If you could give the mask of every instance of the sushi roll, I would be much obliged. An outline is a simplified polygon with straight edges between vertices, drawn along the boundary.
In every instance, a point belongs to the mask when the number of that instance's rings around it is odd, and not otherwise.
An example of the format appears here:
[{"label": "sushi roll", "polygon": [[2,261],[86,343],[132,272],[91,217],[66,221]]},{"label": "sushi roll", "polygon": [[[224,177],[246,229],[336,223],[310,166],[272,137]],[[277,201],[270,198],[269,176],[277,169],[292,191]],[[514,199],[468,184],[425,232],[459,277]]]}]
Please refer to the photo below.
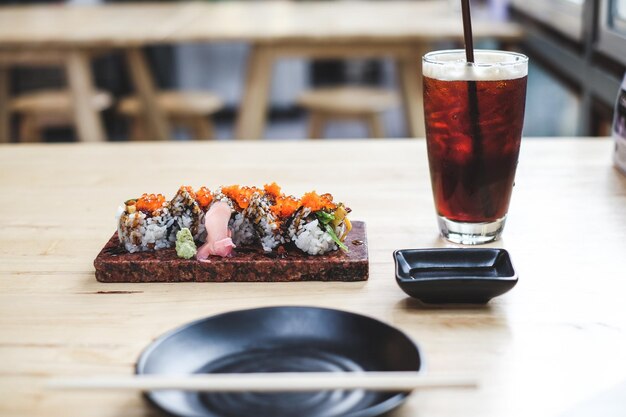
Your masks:
[{"label": "sushi roll", "polygon": [[233,243],[237,246],[249,246],[254,244],[259,240],[253,225],[248,219],[245,212],[249,205],[253,194],[259,190],[255,187],[242,187],[238,185],[220,187],[214,194],[213,201],[222,201],[226,203],[230,206],[232,213],[229,223],[229,227],[232,232],[232,237]]},{"label": "sushi roll", "polygon": [[279,187],[275,182],[269,185],[265,185],[263,190],[257,190],[251,197],[249,206],[245,211],[246,218],[252,223],[259,238],[262,247],[265,252],[271,252],[279,246],[285,243],[285,239],[282,226],[283,222],[283,217],[277,207],[284,198]]},{"label": "sushi roll", "polygon": [[169,233],[175,221],[168,209],[168,205],[164,196],[160,194],[143,194],[140,198],[127,200],[118,210],[118,237],[120,242],[129,253],[172,247],[173,243],[169,238]]},{"label": "sushi roll", "polygon": [[174,220],[173,228],[169,234],[170,240],[175,243],[176,237],[176,233],[183,228],[188,228],[196,240],[200,239],[205,232],[204,225],[204,217],[205,211],[202,210],[197,200],[197,195],[190,186],[181,186],[172,200],[168,203],[169,212]]},{"label": "sushi roll", "polygon": [[297,248],[310,255],[320,255],[340,249],[347,251],[347,247],[342,243],[352,226],[347,216],[350,210],[341,203],[334,203],[332,195],[328,194],[319,195],[314,191],[304,195],[300,201],[301,205],[291,218],[287,230],[287,235]]},{"label": "sushi roll", "polygon": [[233,247],[262,248],[264,252],[283,251],[292,246],[310,255],[320,255],[341,249],[347,251],[347,247],[343,243],[351,227],[348,217],[350,209],[341,203],[335,203],[331,194],[318,195],[314,190],[300,198],[284,194],[275,182],[262,188],[232,185],[219,188],[213,193],[205,186],[195,191],[189,186],[181,186],[169,203],[162,194],[143,194],[140,198],[128,200],[118,211],[118,238],[128,252],[156,250],[175,246],[177,231],[187,228],[196,242],[205,242],[207,238],[205,216],[218,201],[226,204],[221,209],[224,216],[230,211],[228,222],[228,236]]},{"label": "sushi roll", "polygon": [[207,212],[213,201],[213,194],[207,187],[203,186],[195,192],[195,199],[202,212],[201,220],[198,231],[194,237],[195,241],[202,241],[206,240],[206,233],[204,221],[205,216]]}]

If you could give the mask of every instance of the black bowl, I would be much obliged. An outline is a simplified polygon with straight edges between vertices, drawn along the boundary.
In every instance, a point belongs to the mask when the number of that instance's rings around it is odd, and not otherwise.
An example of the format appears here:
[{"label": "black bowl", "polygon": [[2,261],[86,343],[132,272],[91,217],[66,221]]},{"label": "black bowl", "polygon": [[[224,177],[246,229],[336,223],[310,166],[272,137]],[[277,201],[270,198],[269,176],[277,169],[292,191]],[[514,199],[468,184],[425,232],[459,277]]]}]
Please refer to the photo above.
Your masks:
[{"label": "black bowl", "polygon": [[[245,373],[258,372],[340,372],[363,371],[418,371],[422,365],[418,347],[401,331],[374,319],[351,313],[336,310],[310,307],[271,307],[230,312],[190,323],[160,337],[141,354],[136,367],[136,374]],[[176,416],[221,417],[339,416],[364,417],[380,415],[400,405],[407,398],[408,392],[374,392],[362,390],[333,390],[301,393],[206,393],[175,391],[155,391],[145,394],[147,398],[161,410]]]},{"label": "black bowl", "polygon": [[483,248],[450,248],[446,249],[412,249],[398,250],[394,252],[394,257],[396,269],[396,280],[401,289],[410,296],[416,298],[425,303],[458,303],[485,304],[494,297],[504,294],[516,285],[518,279],[507,251],[503,249]]}]

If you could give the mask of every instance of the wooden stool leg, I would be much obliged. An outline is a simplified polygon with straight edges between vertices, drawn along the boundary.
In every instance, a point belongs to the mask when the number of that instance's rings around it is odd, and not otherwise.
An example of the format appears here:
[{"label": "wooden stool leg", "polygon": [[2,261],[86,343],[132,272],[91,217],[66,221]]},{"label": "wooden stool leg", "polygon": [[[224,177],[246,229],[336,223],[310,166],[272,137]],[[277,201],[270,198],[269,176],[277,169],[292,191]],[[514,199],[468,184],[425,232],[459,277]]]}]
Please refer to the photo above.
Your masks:
[{"label": "wooden stool leg", "polygon": [[130,48],[126,50],[126,56],[132,81],[141,104],[141,107],[146,119],[146,128],[150,129],[151,140],[168,140],[171,134],[169,123],[162,108],[158,104],[154,83],[148,65],[141,49],[137,48]]},{"label": "wooden stool leg", "polygon": [[370,114],[365,117],[371,137],[374,138],[384,138],[385,136],[384,127],[382,121],[382,114]]},{"label": "wooden stool leg", "polygon": [[41,131],[37,123],[37,119],[35,115],[29,114],[24,114],[20,122],[20,140],[23,142],[41,142],[42,138]]},{"label": "wooden stool leg", "polygon": [[70,52],[67,58],[66,69],[69,84],[72,95],[74,120],[77,128],[79,141],[89,142],[87,141],[101,142],[106,140],[105,132],[99,114],[93,106],[92,101],[94,94],[94,89],[89,58],[85,51],[78,50]]},{"label": "wooden stool leg", "polygon": [[312,139],[320,139],[324,137],[324,131],[327,120],[327,116],[322,113],[317,111],[313,111],[310,113],[309,128],[309,137]]},{"label": "wooden stool leg", "polygon": [[406,57],[398,58],[396,61],[400,91],[403,103],[403,108],[407,124],[409,137],[423,137],[425,133],[422,90],[422,74],[418,62],[418,57],[423,56],[427,51],[428,45],[420,45],[410,57]]},{"label": "wooden stool leg", "polygon": [[191,123],[193,135],[196,140],[214,139],[215,135],[214,126],[212,122],[208,117],[202,116],[198,116],[193,118],[192,123]]},{"label": "wooden stool leg", "polygon": [[141,116],[136,116],[131,119],[130,124],[129,139],[133,141],[142,141],[146,140],[146,133],[145,122]]},{"label": "wooden stool leg", "polygon": [[9,99],[9,87],[10,89],[9,70],[7,67],[0,66],[0,143],[6,142],[10,142],[10,122]]},{"label": "wooden stool leg", "polygon": [[235,138],[240,139],[261,139],[264,133],[266,122],[266,115],[267,111],[274,57],[272,50],[273,46],[262,44],[253,45],[247,65],[246,85],[235,127]]}]

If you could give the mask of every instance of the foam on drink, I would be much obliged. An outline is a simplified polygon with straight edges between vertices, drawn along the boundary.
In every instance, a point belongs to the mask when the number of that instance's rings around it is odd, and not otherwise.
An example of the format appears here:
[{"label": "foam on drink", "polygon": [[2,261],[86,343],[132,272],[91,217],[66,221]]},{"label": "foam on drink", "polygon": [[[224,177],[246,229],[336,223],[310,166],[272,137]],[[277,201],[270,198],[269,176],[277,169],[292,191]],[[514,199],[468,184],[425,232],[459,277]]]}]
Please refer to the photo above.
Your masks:
[{"label": "foam on drink", "polygon": [[509,53],[504,57],[501,53],[485,50],[475,50],[474,54],[476,63],[468,64],[465,57],[465,50],[451,50],[449,51],[440,51],[427,54],[424,59],[422,72],[424,77],[445,81],[496,81],[517,79],[527,76],[527,58],[521,54]]}]

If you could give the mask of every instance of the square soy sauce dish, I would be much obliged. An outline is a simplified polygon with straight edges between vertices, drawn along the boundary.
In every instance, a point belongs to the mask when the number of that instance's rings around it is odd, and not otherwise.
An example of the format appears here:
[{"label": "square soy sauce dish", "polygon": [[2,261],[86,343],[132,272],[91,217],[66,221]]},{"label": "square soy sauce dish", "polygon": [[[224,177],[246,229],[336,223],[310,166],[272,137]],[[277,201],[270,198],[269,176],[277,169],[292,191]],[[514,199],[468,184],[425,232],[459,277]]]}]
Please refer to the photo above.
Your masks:
[{"label": "square soy sauce dish", "polygon": [[413,249],[395,250],[394,255],[396,280],[401,289],[410,296],[428,304],[456,303],[471,304],[484,304],[488,302],[494,297],[504,294],[516,285],[518,278],[513,266],[508,252],[504,249],[488,248],[444,248],[440,249]]}]

